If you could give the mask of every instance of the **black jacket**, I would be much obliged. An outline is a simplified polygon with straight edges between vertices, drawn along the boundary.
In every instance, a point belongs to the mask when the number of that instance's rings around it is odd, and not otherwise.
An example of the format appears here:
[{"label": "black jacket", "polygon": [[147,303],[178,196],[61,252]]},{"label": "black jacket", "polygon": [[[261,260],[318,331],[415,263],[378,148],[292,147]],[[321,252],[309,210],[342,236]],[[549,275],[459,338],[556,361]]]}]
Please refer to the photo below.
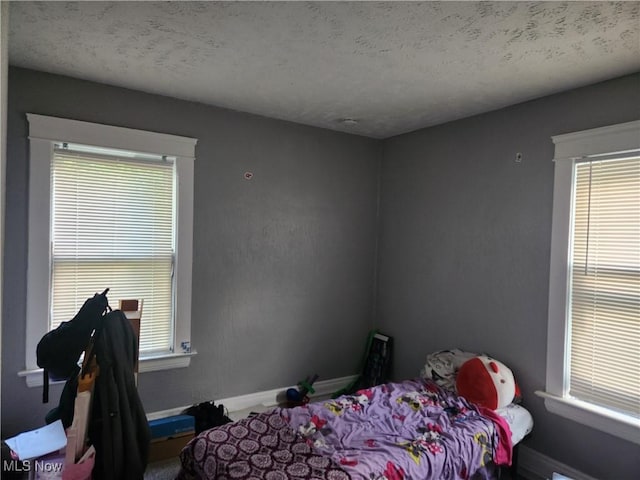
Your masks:
[{"label": "black jacket", "polygon": [[93,472],[93,479],[142,479],[148,459],[150,432],[143,407],[136,388],[133,370],[138,353],[137,340],[130,323],[122,311],[116,310],[102,315],[107,306],[105,295],[96,295],[85,303],[73,320],[65,322],[42,338],[37,349],[38,365],[51,372],[52,377],[69,379],[65,385],[59,406],[47,415],[47,423],[61,419],[65,428],[71,424],[77,384],[78,362],[80,355],[88,345],[91,334],[95,327],[95,353],[99,371],[96,381],[89,430],[89,439],[96,449],[96,462]]},{"label": "black jacket", "polygon": [[150,431],[143,406],[138,394],[133,371],[137,356],[137,341],[129,320],[121,311],[115,310],[105,316],[102,331],[97,340],[96,355],[99,371],[95,388],[93,415],[93,421],[90,425],[89,437],[96,448],[96,468],[94,468],[94,478],[111,479],[142,479],[148,461],[150,438]]}]

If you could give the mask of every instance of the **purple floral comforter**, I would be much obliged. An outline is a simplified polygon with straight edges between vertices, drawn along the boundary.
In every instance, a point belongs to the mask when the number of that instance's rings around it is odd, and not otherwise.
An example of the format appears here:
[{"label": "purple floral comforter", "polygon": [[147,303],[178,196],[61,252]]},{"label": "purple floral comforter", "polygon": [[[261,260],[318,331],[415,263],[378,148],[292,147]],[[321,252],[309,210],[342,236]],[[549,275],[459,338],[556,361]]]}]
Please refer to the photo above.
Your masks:
[{"label": "purple floral comforter", "polygon": [[290,409],[279,409],[204,432],[191,441],[181,453],[182,467],[180,478],[234,479],[263,479],[267,480],[294,479],[341,480],[347,479],[388,480],[464,479],[490,476],[498,432],[491,420],[483,416],[465,400],[429,381],[420,379],[383,385],[327,401]]}]

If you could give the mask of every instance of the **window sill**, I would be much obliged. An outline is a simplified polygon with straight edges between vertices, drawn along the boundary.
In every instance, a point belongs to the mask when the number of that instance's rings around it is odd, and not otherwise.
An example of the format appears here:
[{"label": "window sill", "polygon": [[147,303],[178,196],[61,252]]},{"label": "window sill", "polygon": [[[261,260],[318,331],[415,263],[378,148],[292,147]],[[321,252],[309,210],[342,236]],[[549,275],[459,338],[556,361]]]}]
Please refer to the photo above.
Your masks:
[{"label": "window sill", "polygon": [[560,397],[544,391],[536,391],[535,394],[544,399],[546,409],[550,412],[588,426],[605,432],[636,444],[640,445],[640,419],[626,415],[601,407],[596,406],[576,399]]},{"label": "window sill", "polygon": [[[197,354],[196,350],[188,353],[172,353],[151,355],[139,358],[139,373],[188,367],[190,365],[191,357]],[[43,369],[39,368],[37,369],[25,370],[18,372],[18,377],[25,377],[26,383],[28,387],[41,387],[43,384]],[[50,384],[55,384],[64,383],[64,381],[50,381]]]},{"label": "window sill", "polygon": [[190,366],[191,357],[198,353],[194,350],[186,353],[176,353],[152,355],[141,357],[139,361],[139,373],[143,373],[153,371],[164,370],[178,368],[184,368]]}]

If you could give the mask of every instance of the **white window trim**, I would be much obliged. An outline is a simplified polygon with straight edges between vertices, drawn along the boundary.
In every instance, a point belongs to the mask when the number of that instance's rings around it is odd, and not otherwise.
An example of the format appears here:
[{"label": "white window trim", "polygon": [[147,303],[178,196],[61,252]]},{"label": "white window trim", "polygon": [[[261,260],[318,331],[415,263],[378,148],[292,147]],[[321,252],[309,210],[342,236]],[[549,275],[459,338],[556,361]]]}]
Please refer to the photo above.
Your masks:
[{"label": "white window trim", "polygon": [[568,344],[567,311],[568,275],[567,264],[570,235],[571,209],[573,190],[573,173],[576,160],[617,152],[636,151],[640,149],[640,120],[621,124],[551,137],[555,145],[555,167],[549,291],[546,391],[539,391],[535,393],[545,399],[545,407],[551,412],[640,445],[640,420],[636,418],[568,397],[565,374],[567,366],[566,349]]},{"label": "white window trim", "polygon": [[177,215],[176,263],[175,268],[176,281],[175,306],[176,319],[173,352],[169,354],[140,357],[139,371],[144,372],[172,368],[188,367],[191,358],[196,352],[182,346],[191,344],[191,305],[193,238],[193,192],[195,149],[197,139],[34,114],[27,114],[29,125],[30,166],[29,187],[26,341],[25,369],[17,374],[25,378],[29,386],[42,385],[42,370],[36,364],[36,347],[41,338],[48,331],[50,278],[50,187],[51,160],[55,141],[172,156],[176,158],[178,208]]}]

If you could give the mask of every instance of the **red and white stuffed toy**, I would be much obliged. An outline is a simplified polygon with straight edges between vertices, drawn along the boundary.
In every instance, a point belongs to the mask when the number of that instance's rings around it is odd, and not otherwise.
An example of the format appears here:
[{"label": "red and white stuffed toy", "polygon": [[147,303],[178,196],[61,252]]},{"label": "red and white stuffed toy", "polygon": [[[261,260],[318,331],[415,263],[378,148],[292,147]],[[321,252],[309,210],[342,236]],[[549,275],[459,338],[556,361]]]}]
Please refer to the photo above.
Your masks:
[{"label": "red and white stuffed toy", "polygon": [[456,383],[456,388],[459,394],[471,402],[493,410],[509,405],[519,393],[512,371],[503,363],[485,355],[480,355],[466,361],[457,372]]}]

